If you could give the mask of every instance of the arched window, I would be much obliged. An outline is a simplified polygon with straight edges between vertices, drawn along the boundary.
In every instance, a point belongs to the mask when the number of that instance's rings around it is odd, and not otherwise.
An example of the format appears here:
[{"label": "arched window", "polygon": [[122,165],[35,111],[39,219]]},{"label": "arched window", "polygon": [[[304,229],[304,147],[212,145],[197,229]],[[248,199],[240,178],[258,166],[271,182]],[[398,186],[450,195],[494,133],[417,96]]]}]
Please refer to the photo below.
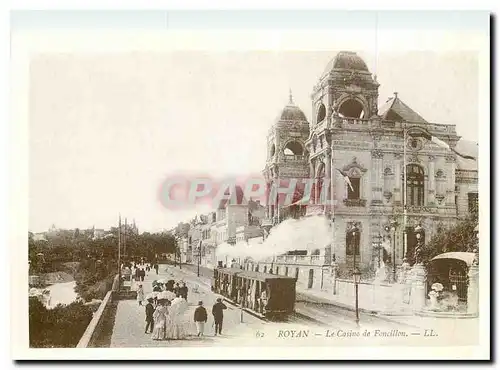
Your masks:
[{"label": "arched window", "polygon": [[321,123],[325,118],[326,114],[326,109],[324,105],[324,104],[321,103],[319,106],[317,116],[317,123]]},{"label": "arched window", "polygon": [[[406,204],[412,206],[424,206],[424,172],[421,166],[414,164],[408,164],[406,168],[407,173],[406,175],[407,179],[406,186]],[[404,176],[403,179],[404,182]]]},{"label": "arched window", "polygon": [[286,146],[284,150],[284,154],[287,155],[299,155],[297,156],[303,155],[304,150],[303,149],[302,145],[299,142],[295,141],[290,141]]},{"label": "arched window", "polygon": [[341,117],[356,118],[364,118],[365,113],[363,107],[363,105],[358,101],[354,99],[350,99],[342,103],[342,104],[339,108],[339,114]]}]

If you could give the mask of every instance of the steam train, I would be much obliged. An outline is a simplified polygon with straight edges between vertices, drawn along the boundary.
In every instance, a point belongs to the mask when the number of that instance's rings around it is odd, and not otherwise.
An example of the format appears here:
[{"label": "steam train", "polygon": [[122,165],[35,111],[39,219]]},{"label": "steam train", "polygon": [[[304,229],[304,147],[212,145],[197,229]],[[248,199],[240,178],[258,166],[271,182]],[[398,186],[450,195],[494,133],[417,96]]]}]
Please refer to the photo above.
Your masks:
[{"label": "steam train", "polygon": [[253,271],[244,270],[239,268],[223,268],[219,267],[214,270],[214,275],[212,281],[212,291],[223,296],[229,300],[258,315],[274,321],[282,321],[290,314],[294,312],[294,307],[296,295],[296,279],[291,277],[282,276]]}]

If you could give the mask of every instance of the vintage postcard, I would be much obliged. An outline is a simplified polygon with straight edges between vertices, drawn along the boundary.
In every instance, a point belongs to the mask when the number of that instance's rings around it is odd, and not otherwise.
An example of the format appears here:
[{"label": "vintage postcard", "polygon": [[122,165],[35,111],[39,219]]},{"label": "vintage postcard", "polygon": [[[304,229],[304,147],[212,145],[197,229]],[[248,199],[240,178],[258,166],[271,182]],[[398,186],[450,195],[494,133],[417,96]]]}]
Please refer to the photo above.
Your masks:
[{"label": "vintage postcard", "polygon": [[484,12],[411,12],[283,11],[100,11],[78,12],[18,11],[11,15],[12,118],[11,122],[12,174],[14,181],[11,242],[17,246],[11,264],[20,267],[12,270],[12,347],[14,359],[310,359],[352,360],[367,359],[486,359],[490,358],[489,141],[490,83],[489,14]]}]

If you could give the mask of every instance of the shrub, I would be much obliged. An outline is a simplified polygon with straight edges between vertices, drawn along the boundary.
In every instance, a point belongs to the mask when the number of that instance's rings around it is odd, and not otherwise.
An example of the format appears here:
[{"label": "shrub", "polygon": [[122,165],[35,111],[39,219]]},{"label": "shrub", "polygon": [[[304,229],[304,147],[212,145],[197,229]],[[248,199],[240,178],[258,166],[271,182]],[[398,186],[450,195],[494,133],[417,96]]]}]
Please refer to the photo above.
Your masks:
[{"label": "shrub", "polygon": [[75,302],[65,306],[59,305],[52,309],[46,309],[40,301],[34,297],[30,297],[29,302],[29,335],[30,347],[45,348],[49,348],[53,347],[64,348],[75,347],[85,331],[93,316],[91,308],[79,302]]}]

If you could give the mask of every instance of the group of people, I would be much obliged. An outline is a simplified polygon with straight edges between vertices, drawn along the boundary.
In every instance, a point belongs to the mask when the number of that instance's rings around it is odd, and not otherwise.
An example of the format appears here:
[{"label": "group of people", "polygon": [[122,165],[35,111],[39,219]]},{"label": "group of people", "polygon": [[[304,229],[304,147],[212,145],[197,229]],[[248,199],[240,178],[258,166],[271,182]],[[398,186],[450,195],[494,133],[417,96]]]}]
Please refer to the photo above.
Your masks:
[{"label": "group of people", "polygon": [[[185,314],[189,307],[187,300],[188,290],[186,283],[182,281],[167,280],[166,282],[161,280],[152,282],[153,292],[146,297],[147,303],[145,307],[146,321],[145,334],[152,334],[152,340],[184,339],[189,335],[191,325],[186,318]],[[203,336],[208,318],[207,312],[202,301],[198,301],[198,306],[195,310],[193,320],[195,324],[197,336]],[[227,308],[219,297],[212,308],[212,314],[214,318],[215,335],[222,335],[223,311]],[[138,294],[137,298],[140,306],[145,299],[143,288],[141,283],[138,289]]]},{"label": "group of people", "polygon": [[156,275],[158,275],[159,267],[158,263],[156,262],[152,264],[147,262],[143,258],[140,262],[134,262],[124,263],[121,265],[122,277],[126,277],[130,276],[133,281],[139,282],[143,282],[146,276],[151,270],[152,268],[156,271]]},{"label": "group of people", "polygon": [[[189,332],[189,325],[185,320],[184,315],[188,308],[187,301],[181,297],[177,297],[171,300],[160,298],[155,305],[153,298],[148,298],[148,302],[145,309],[146,317],[146,321],[145,334],[152,333],[152,340],[185,339]],[[198,306],[195,310],[193,320],[196,326],[197,337],[204,336],[205,326],[209,317],[202,301],[198,301]],[[228,307],[222,302],[221,298],[218,298],[212,308],[212,314],[214,318],[215,336],[222,334],[223,316],[223,311]]]},{"label": "group of people", "polygon": [[[146,314],[146,324],[145,333],[151,333],[154,340],[178,339],[184,339],[187,335],[189,331],[188,323],[185,321],[184,315],[188,308],[187,298],[188,290],[186,283],[182,281],[178,282],[171,280],[166,281],[160,280],[155,280],[152,282],[153,292],[145,298],[147,298],[147,303],[145,308]],[[141,284],[137,299],[139,301],[144,300],[144,294]]]}]

